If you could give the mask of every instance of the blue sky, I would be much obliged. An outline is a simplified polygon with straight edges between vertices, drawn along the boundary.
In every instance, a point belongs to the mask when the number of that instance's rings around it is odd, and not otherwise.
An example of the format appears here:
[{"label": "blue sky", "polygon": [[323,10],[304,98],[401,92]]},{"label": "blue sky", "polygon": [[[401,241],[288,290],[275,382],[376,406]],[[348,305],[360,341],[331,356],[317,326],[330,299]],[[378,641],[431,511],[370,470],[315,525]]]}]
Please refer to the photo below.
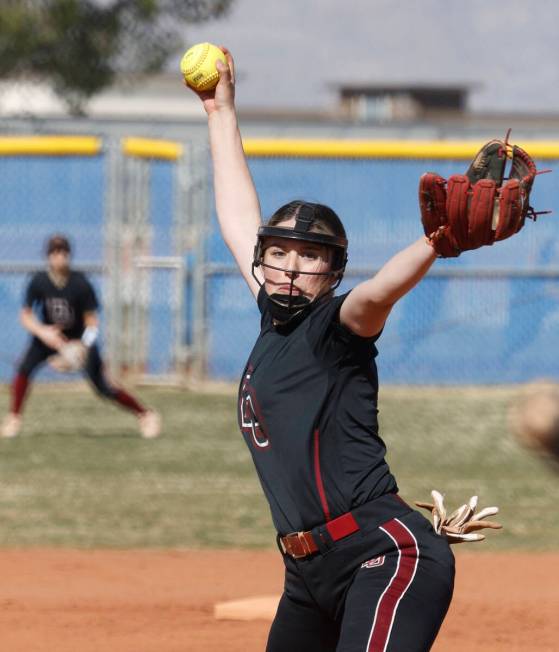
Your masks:
[{"label": "blue sky", "polygon": [[255,0],[236,0],[229,16],[219,20],[186,28],[185,47],[204,40],[229,46],[235,57],[239,75],[238,106],[265,108],[326,108],[336,103],[334,88],[337,83],[444,83],[473,85],[469,107],[475,111],[506,111],[559,113],[559,41],[557,34],[559,3],[552,0],[511,0],[504,2],[493,0],[418,0]]}]

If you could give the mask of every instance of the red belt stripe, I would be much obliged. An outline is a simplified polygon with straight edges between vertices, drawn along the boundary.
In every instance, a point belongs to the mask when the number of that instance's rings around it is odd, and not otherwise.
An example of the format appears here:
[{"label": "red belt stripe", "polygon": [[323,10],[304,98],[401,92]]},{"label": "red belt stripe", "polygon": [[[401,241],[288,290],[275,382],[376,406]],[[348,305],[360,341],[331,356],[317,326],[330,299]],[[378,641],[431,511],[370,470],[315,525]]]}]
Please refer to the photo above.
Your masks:
[{"label": "red belt stripe", "polygon": [[395,572],[377,604],[373,623],[368,643],[367,652],[385,652],[388,644],[398,605],[414,579],[419,559],[419,551],[416,538],[408,528],[398,519],[393,519],[380,527],[394,542],[398,551],[398,559]]}]

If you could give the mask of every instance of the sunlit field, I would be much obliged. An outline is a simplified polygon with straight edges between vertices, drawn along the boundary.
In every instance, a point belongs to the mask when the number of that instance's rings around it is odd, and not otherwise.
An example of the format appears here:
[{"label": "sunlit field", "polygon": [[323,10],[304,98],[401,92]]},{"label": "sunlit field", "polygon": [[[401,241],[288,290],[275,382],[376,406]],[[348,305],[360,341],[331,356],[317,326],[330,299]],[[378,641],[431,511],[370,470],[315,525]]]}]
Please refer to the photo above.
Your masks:
[{"label": "sunlit field", "polygon": [[[141,440],[133,417],[96,397],[85,386],[36,386],[29,397],[22,434],[13,440],[0,440],[0,546],[67,546],[83,548],[137,548],[274,547],[274,535],[268,510],[248,453],[236,426],[234,386],[210,393],[173,389],[139,389],[140,396],[163,414],[164,432],[160,440]],[[479,387],[475,388],[384,388],[380,398],[381,432],[388,446],[388,460],[398,479],[402,496],[408,501],[428,499],[432,487],[444,492],[450,508],[464,502],[473,494],[479,494],[481,506],[499,504],[504,531],[490,532],[482,548],[488,550],[515,548],[556,548],[559,542],[556,502],[559,476],[550,464],[519,447],[506,430],[506,410],[518,388]],[[4,406],[9,405],[6,387],[0,396]]]}]

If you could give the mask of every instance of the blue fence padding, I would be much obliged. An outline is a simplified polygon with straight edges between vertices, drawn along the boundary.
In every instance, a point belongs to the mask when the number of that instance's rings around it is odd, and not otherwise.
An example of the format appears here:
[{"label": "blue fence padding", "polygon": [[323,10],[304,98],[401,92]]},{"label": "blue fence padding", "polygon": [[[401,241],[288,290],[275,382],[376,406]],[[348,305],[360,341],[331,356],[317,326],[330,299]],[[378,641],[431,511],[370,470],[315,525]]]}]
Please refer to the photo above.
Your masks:
[{"label": "blue fence padding", "polygon": [[[44,261],[44,246],[46,238],[54,232],[62,232],[70,236],[74,249],[74,267],[79,268],[82,263],[101,263],[104,255],[105,182],[103,157],[89,157],[9,156],[0,158],[0,177],[2,181],[2,200],[0,204],[0,227],[2,231],[0,242],[0,254],[2,262],[6,266],[31,263],[38,264]],[[20,325],[18,315],[29,274],[12,272],[0,274],[0,316],[3,326],[0,344],[0,380],[6,381],[10,379],[29,339],[28,335]],[[37,375],[42,380],[62,378],[46,368]],[[101,278],[95,275],[89,276],[102,297]]]},{"label": "blue fence padding", "polygon": [[38,261],[42,257],[45,238],[54,231],[61,231],[70,235],[76,252],[76,260],[99,261],[103,259],[104,233],[104,197],[105,189],[103,157],[40,157],[0,157],[0,178],[2,182],[2,200],[0,204],[0,224],[3,236],[0,245],[0,254],[5,262]]},{"label": "blue fence padding", "polygon": [[148,363],[146,372],[150,374],[165,374],[169,372],[170,361],[174,358],[173,346],[174,328],[172,298],[171,294],[173,285],[175,270],[165,269],[151,269],[150,274],[150,300],[148,305],[147,336],[148,340],[147,353],[147,359]]},{"label": "blue fence padding", "polygon": [[[394,383],[492,383],[525,381],[537,376],[559,376],[559,343],[559,281],[534,278],[445,278],[429,276],[395,307],[379,343],[379,370],[384,381]],[[377,269],[393,254],[423,235],[418,209],[417,190],[419,176],[430,169],[446,177],[465,170],[465,161],[300,159],[255,158],[248,161],[260,198],[264,216],[269,217],[279,206],[297,198],[324,203],[336,210],[344,222],[349,238],[349,270]],[[241,278],[215,275],[208,284],[210,349],[209,372],[212,377],[236,378],[242,369],[258,331],[258,311]],[[463,270],[543,270],[557,266],[559,259],[559,228],[556,216],[541,216],[535,225],[530,221],[518,236],[493,246],[466,253],[457,259],[436,261],[435,269]],[[539,169],[551,168],[556,174],[537,178],[532,196],[532,204],[538,209],[558,209],[557,187],[554,178],[558,171],[558,161],[538,162]],[[222,242],[214,216],[208,247],[210,262],[233,265],[232,257]],[[363,279],[353,277],[345,282],[340,290],[348,289]]]},{"label": "blue fence padding", "polygon": [[[515,278],[492,279],[482,278],[445,278],[429,276],[396,305],[378,342],[379,355],[377,361],[382,381],[396,384],[515,383],[538,377],[559,377],[559,283],[554,280]],[[258,334],[260,316],[254,300],[241,276],[219,275],[212,276],[208,286],[209,303],[208,327],[210,338],[209,375],[214,378],[238,379]],[[363,278],[342,285],[339,292],[344,292]]]},{"label": "blue fence padding", "polygon": [[[266,218],[282,205],[296,198],[327,204],[339,214],[346,228],[349,239],[349,268],[378,267],[391,255],[422,235],[417,196],[418,180],[423,171],[432,170],[446,177],[453,173],[463,171],[466,166],[465,161],[317,159],[291,159],[262,158],[249,160],[250,168],[260,197],[263,214]],[[540,216],[537,225],[528,223],[521,236],[499,243],[498,247],[486,247],[451,261],[444,261],[444,265],[471,268],[503,267],[526,268],[556,264],[559,259],[559,233],[556,216]],[[558,161],[538,162],[540,168],[551,168],[555,173],[538,177],[532,195],[532,204],[538,209],[559,209],[556,178],[559,171]],[[232,263],[232,258],[221,240],[214,217],[208,248],[210,261],[220,263]]]},{"label": "blue fence padding", "polygon": [[[519,382],[540,376],[559,376],[559,280],[528,277],[428,277],[396,306],[379,341],[379,370],[384,383],[480,383]],[[250,158],[249,163],[266,217],[281,205],[298,197],[327,204],[337,211],[345,223],[350,242],[348,271],[376,270],[393,254],[422,235],[417,204],[418,177],[428,169],[445,176],[465,170],[465,161]],[[44,237],[57,230],[68,232],[76,247],[75,265],[103,262],[106,178],[104,156],[90,157],[0,157],[0,173],[3,183],[3,200],[0,204],[0,224],[3,235],[0,250],[3,262],[41,262]],[[253,299],[238,273],[211,274],[207,281],[208,374],[211,378],[238,379],[258,332],[259,315]],[[539,217],[537,224],[528,223],[521,234],[504,242],[467,253],[456,260],[438,260],[434,268],[473,272],[480,269],[547,270],[559,266],[559,228],[556,215]],[[172,356],[173,332],[169,270],[151,271],[148,337],[148,372],[164,374]],[[152,256],[173,255],[174,163],[167,161],[150,162],[150,216],[152,227]],[[16,319],[26,276],[12,273],[0,276],[0,315],[3,325],[0,380],[9,379],[13,366],[4,360],[21,355],[27,336]],[[557,184],[558,161],[544,161],[538,167],[553,168],[555,174],[537,178],[531,202],[538,209],[558,209]],[[214,214],[207,244],[208,262],[219,265],[233,265],[233,260],[220,238]],[[339,291],[349,288],[365,278],[348,277]],[[187,302],[186,338],[190,337],[191,304]]]},{"label": "blue fence padding", "polygon": [[207,287],[208,305],[207,324],[209,343],[208,373],[210,377],[235,380],[240,375],[259,330],[260,316],[253,296],[240,275],[225,275],[219,274],[209,278]]},{"label": "blue fence padding", "polygon": [[170,161],[150,161],[150,213],[152,229],[152,248],[151,255],[158,256],[168,256],[174,254],[173,233],[173,217],[174,203],[173,180],[174,164]]}]

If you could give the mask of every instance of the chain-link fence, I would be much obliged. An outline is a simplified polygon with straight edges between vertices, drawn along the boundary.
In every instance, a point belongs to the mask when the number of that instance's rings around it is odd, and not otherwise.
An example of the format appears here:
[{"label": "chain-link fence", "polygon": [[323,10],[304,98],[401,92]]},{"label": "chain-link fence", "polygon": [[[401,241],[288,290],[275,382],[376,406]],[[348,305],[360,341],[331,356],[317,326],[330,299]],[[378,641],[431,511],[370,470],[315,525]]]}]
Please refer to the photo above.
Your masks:
[{"label": "chain-link fence", "polygon": [[[542,216],[535,225],[529,221],[520,235],[493,246],[466,253],[456,260],[438,260],[427,277],[394,308],[379,343],[379,370],[384,381],[395,383],[441,383],[518,382],[539,376],[559,376],[559,358],[551,353],[559,348],[559,233],[554,216]],[[250,163],[265,215],[271,215],[278,206],[298,197],[331,205],[343,219],[349,238],[349,263],[341,292],[369,277],[393,254],[422,235],[417,198],[418,177],[426,170],[434,170],[446,177],[467,167],[465,161],[449,159],[252,157]],[[215,225],[209,241],[209,258],[213,265],[208,287],[209,374],[230,379],[242,367],[258,331],[258,314],[251,298],[237,275]],[[537,208],[556,208],[558,197],[552,174],[537,179],[531,200]],[[547,160],[538,166],[557,169],[557,162]]]},{"label": "chain-link fence", "polygon": [[107,269],[120,271],[111,275],[111,285],[107,292],[108,322],[110,329],[109,358],[114,368],[131,372],[137,377],[154,376],[176,381],[180,375],[194,371],[200,374],[204,329],[198,324],[203,318],[203,262],[204,234],[208,205],[207,147],[189,143],[169,154],[168,160],[154,158],[153,147],[157,144],[148,142],[145,151],[129,148],[124,155],[115,147],[111,152],[109,184],[110,189],[107,205]]},{"label": "chain-link fence", "polygon": [[0,171],[3,181],[3,201],[0,207],[0,220],[3,235],[0,245],[0,309],[4,327],[0,359],[2,380],[9,379],[29,337],[18,324],[18,314],[25,288],[31,274],[45,266],[44,244],[50,233],[61,232],[69,236],[75,252],[73,266],[88,273],[102,300],[102,333],[110,369],[116,375],[126,372],[140,379],[146,376],[176,380],[178,375],[200,367],[198,360],[203,347],[203,330],[192,316],[187,328],[186,317],[193,312],[186,304],[200,305],[196,315],[203,315],[202,265],[195,265],[203,248],[203,217],[208,213],[206,167],[195,175],[191,159],[205,161],[206,145],[198,152],[196,143],[183,144],[125,139],[10,137],[0,139]]},{"label": "chain-link fence", "polygon": [[60,157],[15,155],[0,156],[0,177],[2,181],[2,201],[0,205],[0,221],[2,232],[0,243],[0,317],[3,324],[0,357],[2,378],[8,377],[23,350],[27,336],[19,325],[17,316],[26,284],[31,273],[41,268],[45,240],[50,233],[63,230],[70,234],[77,250],[76,264],[88,272],[94,285],[102,292],[103,212],[103,169],[101,159],[96,156],[84,157],[71,155]]},{"label": "chain-link fence", "polygon": [[[128,372],[138,378],[180,381],[190,374],[229,381],[238,378],[259,328],[258,311],[223,242],[210,208],[207,143],[195,141],[181,143],[96,138],[86,155],[65,151],[43,155],[37,138],[24,156],[5,145],[0,163],[5,195],[0,210],[2,228],[0,290],[4,330],[0,377],[6,381],[27,338],[16,319],[27,274],[43,265],[42,246],[46,236],[56,230],[67,233],[75,244],[75,266],[90,273],[103,301],[104,347],[112,373]],[[529,222],[520,234],[497,245],[466,253],[456,260],[439,260],[425,279],[395,307],[379,343],[379,368],[384,381],[396,383],[436,383],[519,382],[538,376],[559,376],[559,360],[553,354],[559,347],[559,265],[559,237],[553,216],[542,216],[536,224]],[[445,175],[464,169],[464,160],[362,157],[250,156],[249,161],[266,217],[282,204],[298,197],[329,204],[341,215],[349,235],[349,266],[340,292],[371,276],[391,255],[421,235],[416,196],[418,176],[428,168]],[[537,208],[553,208],[558,204],[552,175],[537,179],[532,201]],[[556,168],[556,160],[546,161],[544,166]]]}]

